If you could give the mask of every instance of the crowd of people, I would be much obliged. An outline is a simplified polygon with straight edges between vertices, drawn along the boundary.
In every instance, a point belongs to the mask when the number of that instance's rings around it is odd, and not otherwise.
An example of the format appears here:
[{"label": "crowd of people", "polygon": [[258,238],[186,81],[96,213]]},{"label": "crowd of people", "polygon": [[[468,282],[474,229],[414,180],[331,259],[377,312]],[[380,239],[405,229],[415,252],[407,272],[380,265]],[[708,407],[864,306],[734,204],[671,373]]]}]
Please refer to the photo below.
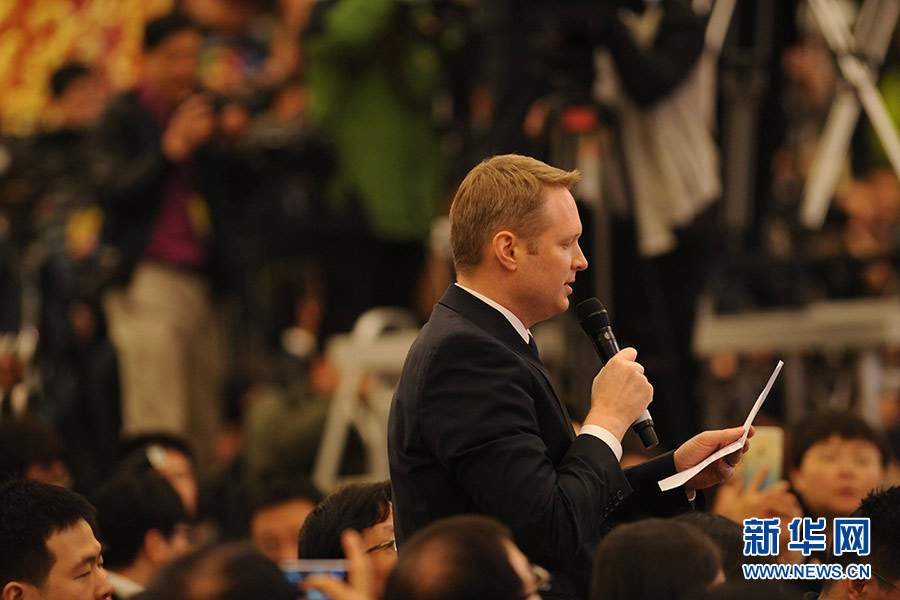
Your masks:
[{"label": "crowd of people", "polygon": [[[331,334],[348,331],[360,313],[373,306],[401,306],[423,321],[453,275],[443,214],[462,174],[485,155],[523,149],[548,160],[555,131],[564,131],[562,109],[585,98],[565,85],[564,98],[555,99],[556,73],[570,69],[556,55],[576,38],[551,42],[534,33],[547,22],[544,8],[529,7],[520,20],[506,3],[308,1],[184,0],[175,12],[147,23],[139,40],[141,69],[131,90],[111,90],[100,65],[69,62],[52,73],[43,127],[26,138],[5,136],[0,144],[9,160],[0,171],[0,211],[5,225],[0,236],[0,318],[4,411],[20,414],[28,403],[61,430],[69,447],[93,456],[72,467],[89,486],[107,474],[119,430],[132,434],[163,429],[188,436],[204,467],[218,460],[209,449],[221,428],[246,420],[248,403],[232,390],[262,382],[321,418],[320,399],[334,391],[334,371],[321,356],[324,343]],[[679,59],[678,76],[663,73],[647,103],[673,89],[698,57],[704,19],[689,16],[680,0],[668,7],[692,50]],[[619,51],[637,60],[636,45],[609,11],[603,12]],[[507,41],[534,59],[540,68],[530,73],[509,56]],[[671,445],[688,435],[693,422],[663,433]],[[669,403],[664,377],[659,377],[659,404]],[[584,279],[577,294],[589,296],[593,287]],[[581,24],[570,16],[559,26],[567,30]],[[590,50],[574,45],[581,61]],[[648,70],[652,55],[638,64]]]},{"label": "crowd of people", "polygon": [[[520,551],[509,528],[496,519],[481,515],[462,515],[436,520],[407,540],[399,557],[393,532],[390,483],[351,484],[324,498],[302,521],[282,519],[270,524],[294,544],[277,549],[254,531],[252,540],[196,545],[195,522],[168,478],[153,470],[124,470],[100,489],[92,505],[82,496],[63,487],[21,478],[0,485],[0,594],[4,600],[36,598],[78,600],[120,599],[251,600],[264,597],[290,599],[317,589],[335,600],[432,600],[537,598],[550,587],[550,574]],[[777,563],[747,556],[740,524],[710,513],[693,512],[674,519],[649,518],[621,525],[599,543],[594,561],[589,600],[625,600],[654,597],[672,599],[811,598],[797,583],[749,580],[741,565]],[[824,553],[822,564],[850,565],[863,560],[871,566],[871,577],[802,581],[823,599],[891,598],[900,583],[900,486],[867,492],[848,515],[870,520],[871,541],[868,556]],[[346,559],[340,575],[313,573],[298,585],[289,582],[277,565],[290,569],[288,556],[310,559]]]},{"label": "crowd of people", "polygon": [[[111,93],[96,66],[71,62],[52,73],[47,128],[26,139],[2,139],[10,160],[0,171],[0,383],[0,600],[231,600],[328,596],[335,600],[753,598],[887,599],[900,592],[900,494],[894,448],[883,432],[900,419],[885,409],[884,427],[874,427],[840,403],[811,401],[816,409],[785,429],[784,461],[751,471],[736,450],[673,491],[661,492],[655,484],[741,437],[738,428],[697,433],[701,420],[721,428],[694,398],[700,371],[688,352],[694,310],[709,252],[711,204],[720,192],[718,172],[701,179],[687,216],[677,198],[650,217],[626,181],[618,206],[612,193],[612,229],[592,231],[591,172],[583,167],[586,140],[598,130],[563,110],[591,95],[582,43],[607,46],[620,79],[616,103],[632,125],[654,127],[650,109],[693,82],[707,62],[706,21],[680,0],[603,7],[587,21],[578,2],[551,18],[540,3],[379,0],[185,0],[143,26],[140,73],[135,88]],[[397,386],[388,427],[391,480],[319,491],[309,478],[338,374],[324,351],[325,341],[373,306],[400,306],[425,323]],[[584,240],[593,235],[615,239],[613,296],[626,347],[585,387],[553,367],[555,353],[578,352],[565,341],[543,346],[542,323],[603,287],[579,273],[598,261]],[[858,274],[869,293],[891,292],[896,178],[881,171],[838,195],[849,220],[843,239],[854,256],[877,259]],[[746,565],[848,565],[870,563],[871,577],[764,582],[747,576]],[[869,518],[872,544],[866,556],[836,552],[834,519]],[[665,452],[638,450],[627,428],[651,401]],[[791,544],[789,522],[823,519],[827,549],[805,553]],[[780,521],[776,550],[759,557],[747,551],[747,523]],[[734,356],[717,356],[709,367],[715,381],[705,402],[721,401],[739,370]],[[306,561],[342,561],[343,578],[315,574],[297,583],[291,574]],[[577,173],[504,151],[569,161],[559,139],[578,143]],[[351,438],[343,470],[362,471],[357,440]],[[642,183],[675,184],[643,160]],[[648,42],[635,33],[637,20],[656,21],[656,38]],[[711,128],[699,144],[718,170]],[[799,175],[787,167],[786,149],[774,186]],[[717,298],[723,304],[749,302],[750,292]],[[509,47],[536,61],[516,60]]]}]

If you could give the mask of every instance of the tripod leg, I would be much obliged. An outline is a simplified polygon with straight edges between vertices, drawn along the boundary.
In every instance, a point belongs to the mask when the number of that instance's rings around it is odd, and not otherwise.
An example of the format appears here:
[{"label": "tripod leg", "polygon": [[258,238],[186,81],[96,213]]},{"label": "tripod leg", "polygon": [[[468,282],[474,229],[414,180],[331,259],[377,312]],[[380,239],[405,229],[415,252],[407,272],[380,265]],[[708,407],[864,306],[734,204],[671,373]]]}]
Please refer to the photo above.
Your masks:
[{"label": "tripod leg", "polygon": [[835,98],[822,135],[819,141],[805,186],[801,208],[801,223],[811,229],[818,229],[822,226],[846,156],[851,138],[860,114],[860,105],[854,92],[849,89],[841,89]]},{"label": "tripod leg", "polygon": [[856,58],[848,55],[841,58],[839,64],[848,81],[857,88],[861,102],[879,139],[883,146],[895,172],[900,178],[900,137],[881,96],[871,76],[871,72]]},{"label": "tripod leg", "polygon": [[838,64],[843,78],[855,89],[858,101],[851,90],[840,90],[834,101],[806,183],[801,211],[801,220],[808,228],[819,228],[823,223],[860,110],[859,101],[868,115],[895,171],[900,177],[900,140],[876,86],[873,69],[851,53],[859,42],[858,48],[866,52],[870,61],[880,64],[886,52],[900,12],[900,2],[896,0],[866,0],[860,12],[855,41],[834,4],[829,0],[809,0],[809,4],[827,42],[838,57]]}]

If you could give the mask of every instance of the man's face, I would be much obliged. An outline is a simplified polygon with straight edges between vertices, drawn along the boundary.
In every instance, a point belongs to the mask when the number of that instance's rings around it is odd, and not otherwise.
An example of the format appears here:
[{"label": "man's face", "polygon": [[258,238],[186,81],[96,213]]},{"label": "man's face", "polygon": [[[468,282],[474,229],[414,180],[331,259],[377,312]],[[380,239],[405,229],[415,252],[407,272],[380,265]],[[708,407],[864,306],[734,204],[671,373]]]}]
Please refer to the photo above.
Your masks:
[{"label": "man's face", "polygon": [[515,293],[516,313],[527,327],[556,315],[568,309],[569,300],[576,273],[585,269],[588,263],[578,243],[582,231],[582,227],[574,200],[570,192],[562,187],[547,188],[543,217],[547,228],[535,239],[517,241],[518,273]]},{"label": "man's face", "polygon": [[885,474],[879,450],[872,442],[859,439],[845,439],[836,434],[813,445],[805,453],[799,468],[790,473],[792,485],[815,516],[849,516],[868,493],[882,485]]},{"label": "man's face", "polygon": [[173,105],[178,104],[189,96],[195,89],[197,59],[203,40],[201,34],[192,29],[186,29],[169,35],[154,48],[146,52],[144,60],[146,80],[155,94],[165,101]]},{"label": "man's face", "polygon": [[259,510],[254,514],[251,520],[251,539],[267,558],[276,563],[285,560],[298,558],[298,538],[300,530],[307,516],[315,507],[311,501],[300,499],[295,499]]},{"label": "man's face", "polygon": [[869,580],[869,584],[866,588],[865,592],[859,596],[864,600],[900,600],[900,578],[887,582],[882,582],[874,578]]},{"label": "man's face", "polygon": [[24,474],[25,479],[38,481],[49,484],[69,488],[72,482],[71,474],[62,460],[56,459],[45,465],[37,462],[28,465]]},{"label": "man's face", "polygon": [[870,598],[872,600],[900,600],[900,578],[896,578],[892,580],[878,581],[877,584],[877,590],[874,591]]},{"label": "man's face", "polygon": [[191,516],[196,514],[198,498],[198,487],[193,464],[190,458],[181,452],[171,448],[164,448],[157,446],[156,449],[147,451],[155,453],[151,462],[158,473],[166,478],[181,499],[187,514]]},{"label": "man's face", "polygon": [[46,541],[47,549],[56,558],[43,585],[38,587],[27,584],[22,584],[23,593],[22,600],[96,600],[109,598],[113,588],[102,565],[101,546],[96,539],[90,526],[86,521],[82,520],[66,530],[53,533]]},{"label": "man's face", "polygon": [[252,20],[259,12],[254,3],[240,0],[188,0],[184,3],[186,10],[196,22],[200,23],[206,28],[228,35],[241,35],[246,31]]},{"label": "man's face", "polygon": [[394,529],[392,511],[386,520],[371,527],[363,529],[360,533],[365,547],[370,550],[367,554],[371,560],[372,566],[373,597],[382,598],[387,578],[397,561],[397,552],[392,544],[376,549],[372,549],[383,543],[394,539]]},{"label": "man's face", "polygon": [[62,113],[64,125],[71,128],[78,129],[89,127],[95,120],[104,107],[107,98],[106,87],[97,75],[89,74],[78,78],[69,83],[62,95],[54,101]]},{"label": "man's face", "polygon": [[900,579],[884,582],[873,576],[867,580],[856,580],[850,579],[840,580],[826,588],[820,596],[820,600],[900,600]]}]

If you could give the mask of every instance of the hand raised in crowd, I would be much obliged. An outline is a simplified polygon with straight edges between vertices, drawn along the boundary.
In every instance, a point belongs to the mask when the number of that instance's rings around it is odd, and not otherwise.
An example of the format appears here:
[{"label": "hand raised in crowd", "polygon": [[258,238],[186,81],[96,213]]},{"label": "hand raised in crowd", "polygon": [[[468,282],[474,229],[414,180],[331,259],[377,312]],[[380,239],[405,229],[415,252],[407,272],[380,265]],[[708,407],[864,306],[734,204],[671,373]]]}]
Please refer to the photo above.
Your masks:
[{"label": "hand raised in crowd", "polygon": [[803,515],[802,509],[796,496],[789,491],[789,482],[782,480],[762,490],[762,485],[769,471],[769,465],[763,463],[745,487],[741,477],[736,477],[727,485],[723,486],[718,490],[712,511],[741,524],[745,518],[767,518],[780,517],[783,524]]},{"label": "hand raised in crowd", "polygon": [[230,144],[236,144],[241,140],[249,128],[251,117],[247,108],[236,102],[229,102],[222,107],[217,120],[218,128],[222,135],[224,141]]},{"label": "hand raised in crowd", "polygon": [[181,103],[174,111],[162,136],[162,150],[166,157],[173,162],[181,162],[186,159],[201,145],[210,139],[216,127],[216,121],[214,108],[208,96],[204,94],[194,94]]},{"label": "hand raised in crowd", "polygon": [[334,600],[375,600],[372,591],[373,586],[372,567],[360,534],[352,530],[343,531],[341,540],[344,551],[349,564],[348,573],[348,583],[326,576],[310,576],[301,585],[302,590],[313,589],[322,592]]},{"label": "hand raised in crowd", "polygon": [[[743,434],[743,427],[734,427],[729,429],[706,431],[694,436],[675,450],[673,458],[677,472],[681,472],[698,464],[718,450],[740,439]],[[734,473],[735,466],[740,463],[742,456],[749,448],[749,441],[746,441],[743,447],[713,462],[692,478],[685,484],[685,488],[693,490],[706,488],[730,479]],[[748,438],[754,434],[752,426]]]},{"label": "hand raised in crowd", "polygon": [[652,400],[653,388],[644,375],[644,367],[636,361],[637,351],[633,348],[624,348],[611,358],[594,379],[591,394],[591,408],[584,422],[585,425],[592,424],[605,428],[621,440],[631,425],[647,408]]}]

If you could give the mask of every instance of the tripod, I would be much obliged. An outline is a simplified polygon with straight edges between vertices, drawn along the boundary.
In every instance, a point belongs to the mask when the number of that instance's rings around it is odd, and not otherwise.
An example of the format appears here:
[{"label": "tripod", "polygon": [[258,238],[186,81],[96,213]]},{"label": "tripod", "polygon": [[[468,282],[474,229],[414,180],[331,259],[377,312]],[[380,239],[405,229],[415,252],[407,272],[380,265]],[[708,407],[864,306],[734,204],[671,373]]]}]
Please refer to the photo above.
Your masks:
[{"label": "tripod", "polygon": [[875,70],[884,58],[900,13],[900,0],[865,0],[860,10],[854,33],[850,32],[833,0],[809,0],[809,4],[827,43],[836,55],[840,73],[847,84],[836,93],[823,133],[818,145],[804,191],[801,207],[801,222],[810,229],[819,229],[823,224],[861,108],[865,110],[895,172],[900,176],[900,139],[875,83]]}]

